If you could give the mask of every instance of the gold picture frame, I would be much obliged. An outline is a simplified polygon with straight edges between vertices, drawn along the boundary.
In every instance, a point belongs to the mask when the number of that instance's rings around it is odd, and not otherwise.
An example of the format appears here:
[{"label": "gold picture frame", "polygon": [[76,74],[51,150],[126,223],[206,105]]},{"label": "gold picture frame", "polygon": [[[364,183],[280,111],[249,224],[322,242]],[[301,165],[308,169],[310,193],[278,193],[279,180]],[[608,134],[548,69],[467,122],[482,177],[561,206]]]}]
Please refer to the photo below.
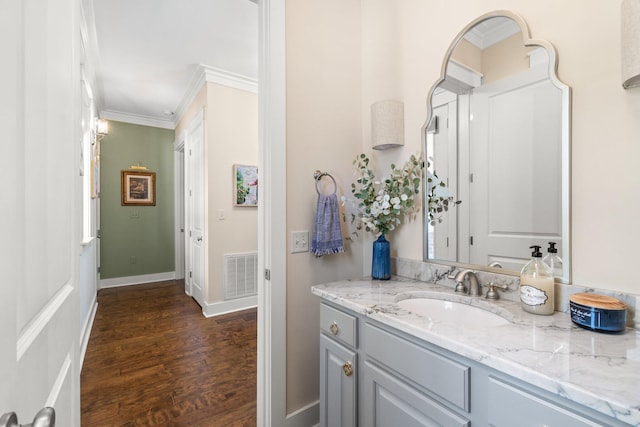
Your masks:
[{"label": "gold picture frame", "polygon": [[141,171],[121,170],[122,197],[122,206],[156,206],[156,186],[155,182],[156,172]]}]

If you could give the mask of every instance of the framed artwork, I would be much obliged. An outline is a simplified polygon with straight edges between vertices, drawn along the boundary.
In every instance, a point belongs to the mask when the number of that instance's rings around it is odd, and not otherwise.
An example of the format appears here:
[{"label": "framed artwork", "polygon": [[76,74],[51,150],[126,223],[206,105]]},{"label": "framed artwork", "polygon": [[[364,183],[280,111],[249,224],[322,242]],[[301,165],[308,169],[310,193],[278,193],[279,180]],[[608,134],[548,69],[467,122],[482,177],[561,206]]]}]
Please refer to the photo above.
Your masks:
[{"label": "framed artwork", "polygon": [[136,206],[155,206],[156,187],[155,184],[156,172],[141,171],[121,170],[122,194],[122,205],[125,206],[131,205]]},{"label": "framed artwork", "polygon": [[233,170],[235,179],[234,180],[233,196],[234,200],[234,206],[245,207],[258,207],[258,170],[257,166],[239,165],[234,163]]}]

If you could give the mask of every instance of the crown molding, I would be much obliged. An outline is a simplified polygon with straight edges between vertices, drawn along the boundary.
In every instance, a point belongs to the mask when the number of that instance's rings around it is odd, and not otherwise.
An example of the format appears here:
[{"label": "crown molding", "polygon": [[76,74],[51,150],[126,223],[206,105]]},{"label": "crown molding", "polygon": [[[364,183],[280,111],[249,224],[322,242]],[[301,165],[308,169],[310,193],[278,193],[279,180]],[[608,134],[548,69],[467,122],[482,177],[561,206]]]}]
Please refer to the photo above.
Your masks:
[{"label": "crown molding", "polygon": [[205,84],[206,83],[213,83],[253,93],[258,93],[258,80],[253,78],[212,67],[203,64],[199,64],[194,74],[182,100],[176,109],[175,117],[178,123],[186,111]]},{"label": "crown molding", "polygon": [[175,123],[171,120],[164,120],[152,117],[144,116],[110,110],[104,110],[99,113],[100,118],[133,124],[175,130]]}]

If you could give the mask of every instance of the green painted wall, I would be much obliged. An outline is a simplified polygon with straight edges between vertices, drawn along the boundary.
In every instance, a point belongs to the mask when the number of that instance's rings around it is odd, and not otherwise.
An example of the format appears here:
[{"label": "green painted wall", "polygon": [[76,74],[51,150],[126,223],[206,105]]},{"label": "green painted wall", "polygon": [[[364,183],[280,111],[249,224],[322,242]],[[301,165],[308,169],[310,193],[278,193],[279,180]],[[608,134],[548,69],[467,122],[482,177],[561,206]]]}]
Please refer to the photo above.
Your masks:
[{"label": "green painted wall", "polygon": [[[109,121],[109,134],[101,140],[100,172],[101,186],[100,215],[101,242],[100,251],[101,279],[105,279],[174,271],[174,153],[173,149],[174,131],[170,130],[113,121]],[[138,163],[156,172],[156,206],[121,206],[121,172]]]}]

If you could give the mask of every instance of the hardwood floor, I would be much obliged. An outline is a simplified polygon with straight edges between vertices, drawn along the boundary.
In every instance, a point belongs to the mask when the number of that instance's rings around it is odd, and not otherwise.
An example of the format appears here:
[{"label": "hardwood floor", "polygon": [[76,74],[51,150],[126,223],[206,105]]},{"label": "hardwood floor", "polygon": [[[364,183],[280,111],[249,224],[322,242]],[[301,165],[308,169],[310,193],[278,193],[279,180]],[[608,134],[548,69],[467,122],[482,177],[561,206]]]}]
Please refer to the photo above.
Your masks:
[{"label": "hardwood floor", "polygon": [[81,423],[83,427],[128,426],[186,426],[191,427],[256,426],[256,345],[257,323],[255,309],[205,319],[198,304],[184,293],[183,281],[169,281],[149,284],[100,290],[98,297],[98,307],[81,375]]}]

